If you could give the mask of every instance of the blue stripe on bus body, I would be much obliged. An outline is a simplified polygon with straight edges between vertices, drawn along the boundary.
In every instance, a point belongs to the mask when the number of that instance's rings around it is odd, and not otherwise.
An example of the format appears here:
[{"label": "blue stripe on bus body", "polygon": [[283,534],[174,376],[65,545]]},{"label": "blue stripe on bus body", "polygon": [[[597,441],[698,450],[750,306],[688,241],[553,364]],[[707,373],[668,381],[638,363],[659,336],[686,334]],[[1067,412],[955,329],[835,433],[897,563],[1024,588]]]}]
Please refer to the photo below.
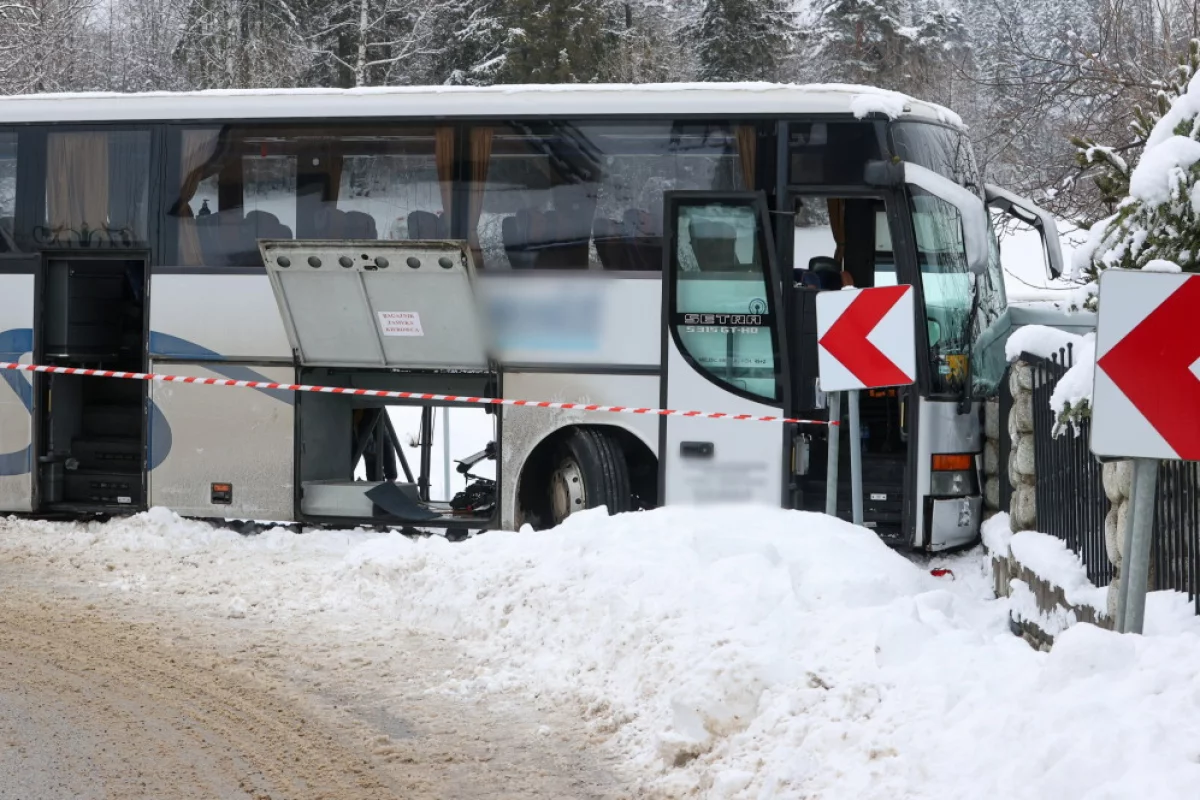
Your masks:
[{"label": "blue stripe on bus body", "polygon": [[[180,338],[151,331],[149,351],[157,356],[209,362],[206,366],[210,371],[232,380],[273,382],[271,378],[245,366],[219,363],[223,356],[216,352]],[[171,452],[173,437],[169,422],[155,403],[151,402],[149,425],[149,469],[153,470],[163,463]],[[0,332],[0,360],[16,362],[33,351],[33,333],[31,329],[16,329]],[[0,453],[0,477],[29,474],[32,466],[32,444],[11,453]],[[0,377],[14,392],[21,401],[27,412],[31,412],[33,405],[33,387],[22,373],[5,370]],[[294,405],[294,394],[280,390],[255,389],[266,396],[289,405]]]},{"label": "blue stripe on bus body", "polygon": [[[0,360],[15,362],[28,353],[32,352],[32,329],[25,328],[0,332]],[[7,453],[0,453],[0,476],[13,476],[27,474],[31,471],[32,444],[21,449]],[[33,398],[33,387],[23,374],[5,369],[0,377],[15,393],[28,413],[32,410]]]}]

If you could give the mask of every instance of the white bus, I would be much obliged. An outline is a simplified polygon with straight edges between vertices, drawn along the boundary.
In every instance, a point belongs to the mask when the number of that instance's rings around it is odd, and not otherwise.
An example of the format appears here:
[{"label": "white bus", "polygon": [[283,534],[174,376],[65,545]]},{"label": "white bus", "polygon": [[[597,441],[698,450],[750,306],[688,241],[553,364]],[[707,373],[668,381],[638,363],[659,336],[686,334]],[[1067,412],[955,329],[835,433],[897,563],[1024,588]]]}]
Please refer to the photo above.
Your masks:
[{"label": "white bus", "polygon": [[[915,386],[864,394],[862,405],[866,524],[896,544],[938,550],[972,541],[981,522],[981,403],[998,381],[1008,316],[988,204],[1047,227],[1047,269],[1061,269],[1053,223],[1029,202],[983,185],[961,122],[938,106],[864,87],[680,84],[60,95],[0,97],[0,361],[393,390],[821,418],[829,413],[816,381],[815,295],[845,286],[913,285],[918,299],[919,372]],[[502,407],[485,411],[496,470],[454,498],[431,496],[434,403],[424,406],[415,465],[380,399],[7,372],[0,387],[0,512],[69,516],[108,515],[159,506],[196,518],[464,529],[550,527],[578,509],[606,506],[611,513],[675,503],[750,502],[823,510],[827,435],[823,427]]]}]

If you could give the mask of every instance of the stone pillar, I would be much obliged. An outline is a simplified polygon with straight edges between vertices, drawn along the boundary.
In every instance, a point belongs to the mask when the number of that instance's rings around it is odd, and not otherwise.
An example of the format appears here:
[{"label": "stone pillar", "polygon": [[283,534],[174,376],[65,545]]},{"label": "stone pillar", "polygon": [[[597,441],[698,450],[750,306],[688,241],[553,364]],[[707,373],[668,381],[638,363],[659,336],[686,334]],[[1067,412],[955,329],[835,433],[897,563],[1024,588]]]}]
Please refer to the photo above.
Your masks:
[{"label": "stone pillar", "polygon": [[1013,399],[1012,407],[1007,421],[1011,444],[1008,472],[1008,478],[1013,489],[1010,507],[1010,524],[1013,531],[1035,530],[1037,525],[1033,421],[1033,369],[1027,362],[1019,361],[1011,366],[1009,374],[1010,388]]},{"label": "stone pillar", "polygon": [[1108,616],[1115,620],[1117,608],[1119,578],[1122,568],[1124,553],[1124,535],[1130,506],[1129,502],[1133,481],[1132,461],[1117,461],[1102,464],[1102,473],[1103,485],[1110,507],[1105,519],[1104,528],[1106,553],[1110,561],[1114,566],[1114,577],[1108,588],[1107,603]]},{"label": "stone pillar", "polygon": [[985,426],[984,431],[983,471],[984,487],[984,517],[989,517],[1000,511],[1000,480],[1002,480],[1002,467],[1000,463],[1000,432],[1001,428],[999,399],[992,399],[984,403]]}]

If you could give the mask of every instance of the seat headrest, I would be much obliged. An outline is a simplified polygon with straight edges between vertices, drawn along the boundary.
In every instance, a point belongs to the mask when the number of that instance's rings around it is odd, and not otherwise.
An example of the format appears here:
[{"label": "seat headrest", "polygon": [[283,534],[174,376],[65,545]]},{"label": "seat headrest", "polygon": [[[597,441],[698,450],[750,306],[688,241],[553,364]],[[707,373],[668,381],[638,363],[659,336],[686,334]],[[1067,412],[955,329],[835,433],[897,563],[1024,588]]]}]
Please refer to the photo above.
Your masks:
[{"label": "seat headrest", "polygon": [[811,271],[828,272],[839,272],[842,270],[834,258],[827,256],[817,256],[810,259],[808,267]]}]

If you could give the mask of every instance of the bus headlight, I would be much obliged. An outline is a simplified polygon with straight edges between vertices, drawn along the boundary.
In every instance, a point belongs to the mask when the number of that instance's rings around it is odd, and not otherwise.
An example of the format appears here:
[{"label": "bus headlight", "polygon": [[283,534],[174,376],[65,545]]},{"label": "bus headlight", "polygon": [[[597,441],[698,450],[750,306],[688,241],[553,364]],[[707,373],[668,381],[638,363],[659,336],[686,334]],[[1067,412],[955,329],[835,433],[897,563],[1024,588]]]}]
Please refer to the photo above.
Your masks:
[{"label": "bus headlight", "polygon": [[939,454],[932,457],[932,467],[930,485],[930,496],[950,497],[967,496],[978,494],[978,484],[973,454]]}]

